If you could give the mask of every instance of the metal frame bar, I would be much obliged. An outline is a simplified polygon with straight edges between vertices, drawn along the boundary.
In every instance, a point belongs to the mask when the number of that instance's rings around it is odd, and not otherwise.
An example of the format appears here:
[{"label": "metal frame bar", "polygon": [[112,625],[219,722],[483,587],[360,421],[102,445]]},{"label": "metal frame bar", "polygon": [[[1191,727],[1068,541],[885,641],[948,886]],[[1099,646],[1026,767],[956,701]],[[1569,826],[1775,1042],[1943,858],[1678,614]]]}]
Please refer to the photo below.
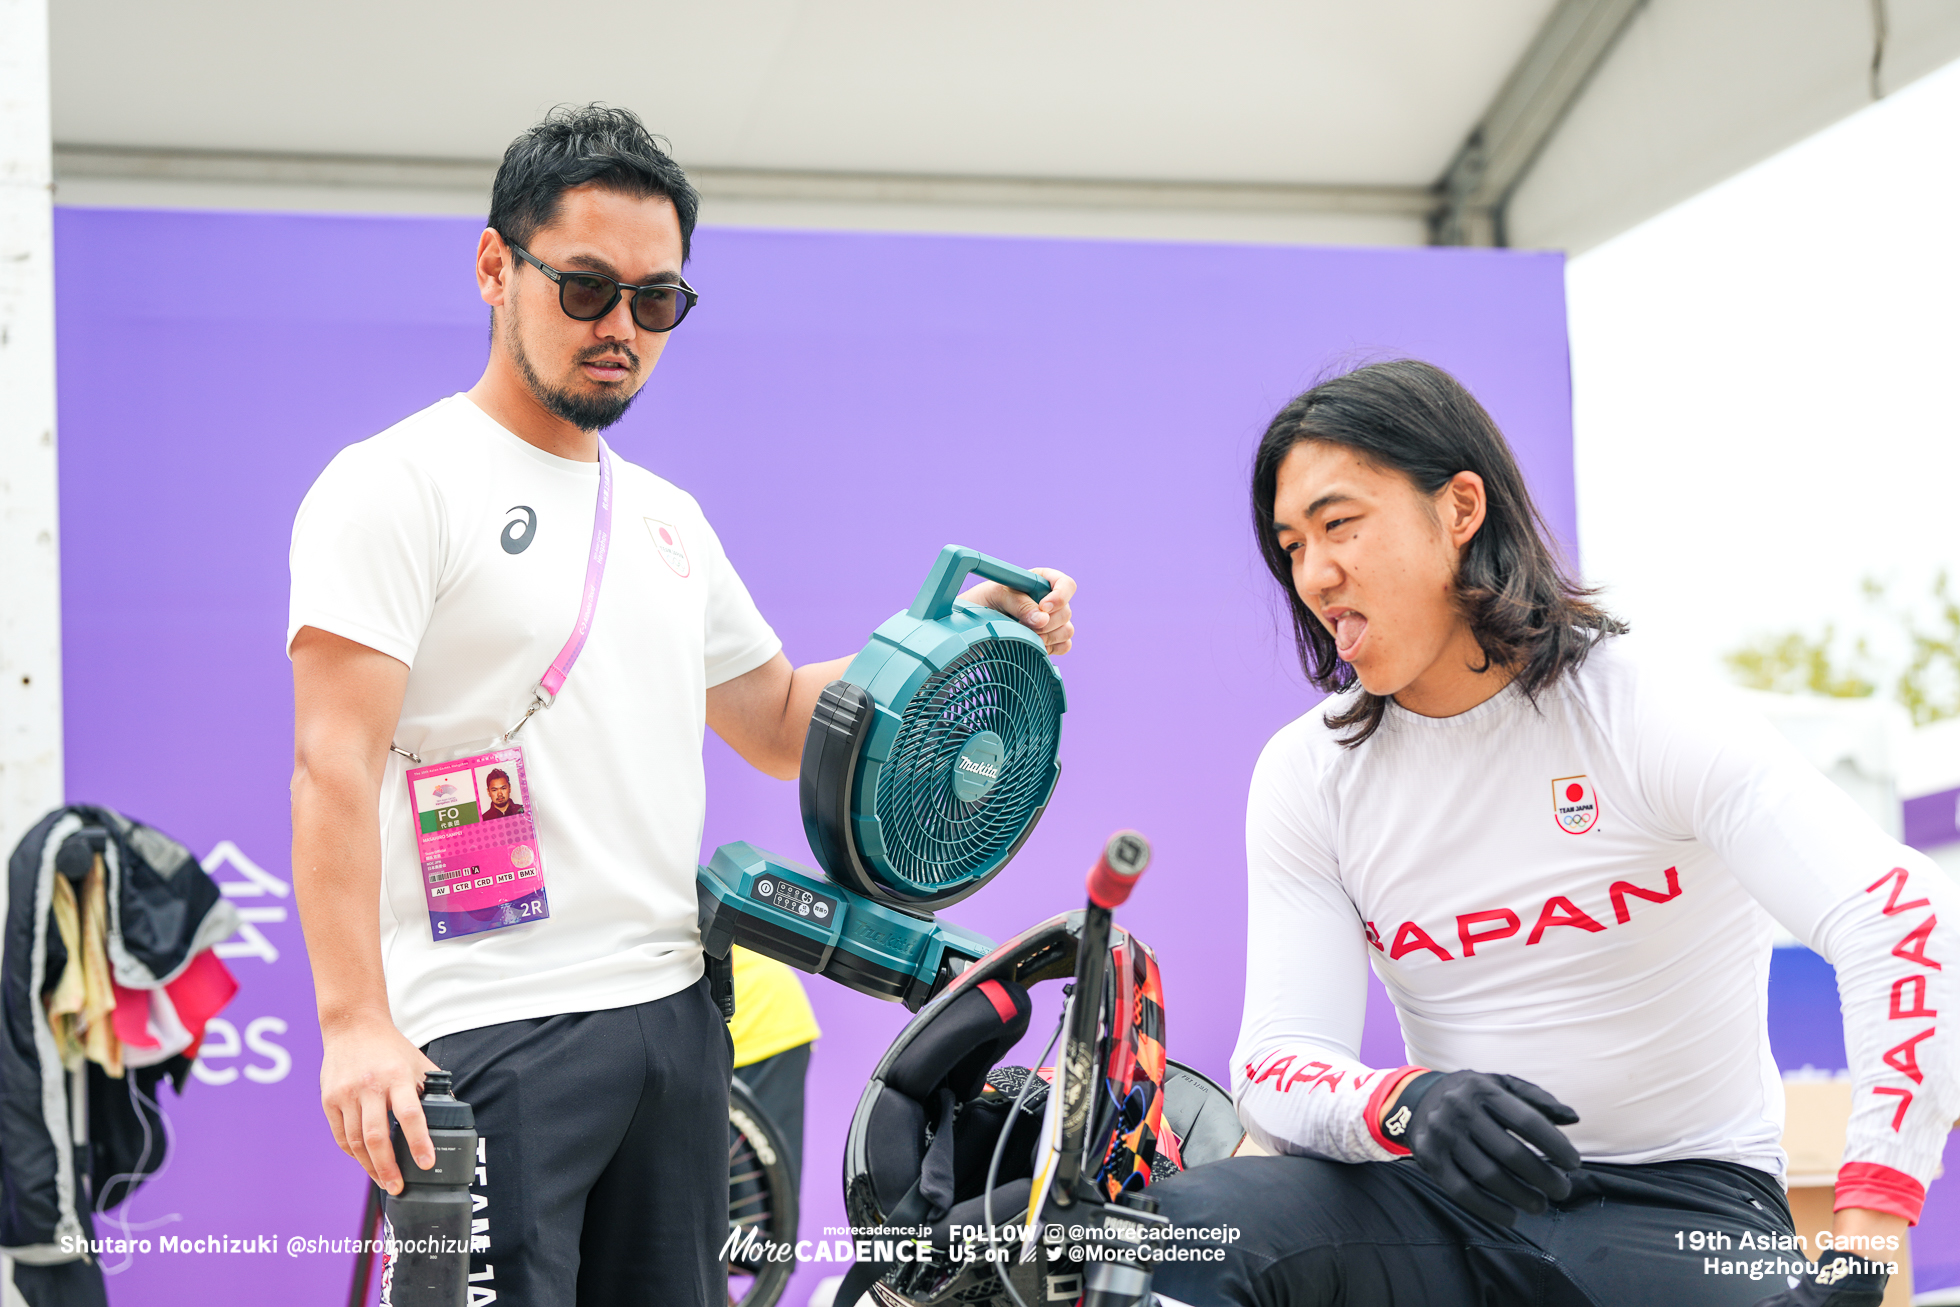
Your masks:
[{"label": "metal frame bar", "polygon": [[[1422,218],[1430,212],[1435,198],[1425,186],[1178,182],[1138,180],[840,172],[690,167],[689,176],[708,200],[1100,209],[1135,209],[1259,213],[1340,213]],[[474,192],[487,197],[498,163],[494,160],[352,156],[140,148],[57,143],[54,149],[54,179],[77,178]]]},{"label": "metal frame bar", "polygon": [[1560,0],[1434,188],[1435,201],[1429,217],[1432,245],[1506,245],[1505,212],[1511,198],[1585,86],[1645,0]]},{"label": "metal frame bar", "polygon": [[[0,605],[0,848],[10,849],[37,819],[64,801],[61,624],[55,408],[53,238],[49,177],[50,87],[46,0],[10,0],[0,4],[0,571],[6,599]],[[10,1291],[11,1281],[0,1258],[0,1296]],[[5,909],[6,889],[0,884],[0,910]]]}]

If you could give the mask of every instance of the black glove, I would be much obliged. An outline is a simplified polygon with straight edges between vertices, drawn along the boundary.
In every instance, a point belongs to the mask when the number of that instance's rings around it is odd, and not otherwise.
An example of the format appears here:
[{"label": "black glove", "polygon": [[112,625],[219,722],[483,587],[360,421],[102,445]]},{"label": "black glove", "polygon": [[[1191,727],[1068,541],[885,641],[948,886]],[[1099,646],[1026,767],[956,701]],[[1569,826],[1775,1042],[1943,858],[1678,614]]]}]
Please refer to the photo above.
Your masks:
[{"label": "black glove", "polygon": [[1511,1076],[1464,1070],[1449,1073],[1425,1072],[1409,1081],[1383,1125],[1385,1135],[1409,1147],[1417,1163],[1463,1208],[1496,1225],[1511,1227],[1520,1209],[1535,1214],[1545,1211],[1549,1200],[1562,1200],[1571,1194],[1571,1182],[1564,1172],[1580,1167],[1579,1153],[1556,1126],[1577,1123],[1578,1114],[1530,1082]]},{"label": "black glove", "polygon": [[1796,1287],[1760,1300],[1756,1307],[1880,1307],[1889,1277],[1882,1269],[1868,1269],[1884,1266],[1849,1252],[1836,1251],[1820,1256],[1817,1276],[1802,1280]]}]

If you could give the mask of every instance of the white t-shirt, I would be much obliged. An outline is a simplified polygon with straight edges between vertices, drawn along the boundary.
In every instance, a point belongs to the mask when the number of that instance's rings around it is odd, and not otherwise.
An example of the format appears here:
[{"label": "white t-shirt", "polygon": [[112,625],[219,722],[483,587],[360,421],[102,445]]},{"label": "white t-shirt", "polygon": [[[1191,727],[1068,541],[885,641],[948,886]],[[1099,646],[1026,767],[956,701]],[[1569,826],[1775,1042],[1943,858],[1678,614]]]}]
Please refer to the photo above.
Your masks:
[{"label": "white t-shirt", "polygon": [[1504,1072],[1538,1083],[1580,1113],[1568,1135],[1586,1159],[1617,1164],[1709,1157],[1782,1174],[1783,1091],[1767,1038],[1766,997],[1774,919],[1837,966],[1857,1094],[1839,1194],[1915,1216],[1960,1103],[1954,1020],[1960,1013],[1960,894],[1928,858],[1895,842],[1746,708],[1669,687],[1625,637],[1610,639],[1532,706],[1515,687],[1454,718],[1425,718],[1391,706],[1376,736],[1352,750],[1339,745],[1318,707],[1274,736],[1255,771],[1248,815],[1250,906],[1247,997],[1232,1081],[1242,1120],[1267,1147],[1358,1161],[1405,1155],[1375,1128],[1386,1089],[1401,1077],[1358,1062],[1367,958],[1395,1000],[1412,1066]]},{"label": "white t-shirt", "polygon": [[[589,638],[558,699],[520,732],[551,917],[440,943],[432,940],[403,758],[391,752],[381,791],[381,950],[394,1022],[417,1045],[456,1031],[525,1018],[630,1005],[679,992],[702,975],[694,882],[704,814],[705,691],[763,665],[781,649],[691,495],[615,455],[612,545]],[[421,755],[498,735],[516,722],[575,624],[591,542],[599,466],[548,455],[498,425],[463,395],[452,396],[337,454],[308,493],[294,522],[289,640],[306,625],[364,644],[410,665],[395,744]]]}]

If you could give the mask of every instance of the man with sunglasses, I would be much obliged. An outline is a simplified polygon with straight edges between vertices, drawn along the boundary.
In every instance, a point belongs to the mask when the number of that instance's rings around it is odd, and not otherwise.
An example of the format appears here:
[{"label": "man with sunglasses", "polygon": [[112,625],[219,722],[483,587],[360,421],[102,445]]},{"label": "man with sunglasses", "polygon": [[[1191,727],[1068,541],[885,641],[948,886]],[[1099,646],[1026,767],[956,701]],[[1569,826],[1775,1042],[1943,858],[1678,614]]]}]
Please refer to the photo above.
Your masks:
[{"label": "man with sunglasses", "polygon": [[[322,1103],[337,1143],[390,1193],[402,1185],[388,1134],[392,1111],[419,1166],[435,1160],[417,1093],[424,1071],[450,1070],[481,1135],[473,1188],[472,1303],[725,1303],[727,1033],[702,971],[693,880],[705,809],[701,733],[708,726],[762,771],[793,778],[816,695],[846,660],[792,668],[692,496],[612,454],[598,435],[622,416],[698,297],[683,277],[698,201],[684,174],[631,113],[597,107],[556,112],[512,143],[499,169],[474,271],[492,317],[490,358],[478,383],[339,453],[309,492],[294,525],[289,640],[296,694],[293,869],[323,1033]],[[1056,588],[1041,602],[989,583],[970,597],[1020,618],[1058,655],[1072,642],[1069,577],[1044,571]],[[491,764],[518,769],[526,811],[481,823],[463,791]]]}]

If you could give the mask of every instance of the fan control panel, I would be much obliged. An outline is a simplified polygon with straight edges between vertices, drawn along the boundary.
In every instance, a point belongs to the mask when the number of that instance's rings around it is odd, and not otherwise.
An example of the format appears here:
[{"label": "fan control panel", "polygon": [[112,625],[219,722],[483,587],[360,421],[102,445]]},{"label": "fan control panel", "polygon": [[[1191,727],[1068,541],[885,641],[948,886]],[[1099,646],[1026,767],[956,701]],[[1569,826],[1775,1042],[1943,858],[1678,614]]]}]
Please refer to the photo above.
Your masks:
[{"label": "fan control panel", "polygon": [[852,896],[836,888],[823,874],[743,842],[722,845],[696,876],[702,948],[710,957],[723,958],[734,943],[879,998],[898,1000],[914,1011],[935,995],[969,963],[989,953],[992,941],[956,926]]},{"label": "fan control panel", "polygon": [[820,925],[828,926],[835,919],[837,900],[815,892],[778,875],[773,876],[765,874],[754,880],[750,896],[759,901],[771,904],[782,911],[809,919]]}]

